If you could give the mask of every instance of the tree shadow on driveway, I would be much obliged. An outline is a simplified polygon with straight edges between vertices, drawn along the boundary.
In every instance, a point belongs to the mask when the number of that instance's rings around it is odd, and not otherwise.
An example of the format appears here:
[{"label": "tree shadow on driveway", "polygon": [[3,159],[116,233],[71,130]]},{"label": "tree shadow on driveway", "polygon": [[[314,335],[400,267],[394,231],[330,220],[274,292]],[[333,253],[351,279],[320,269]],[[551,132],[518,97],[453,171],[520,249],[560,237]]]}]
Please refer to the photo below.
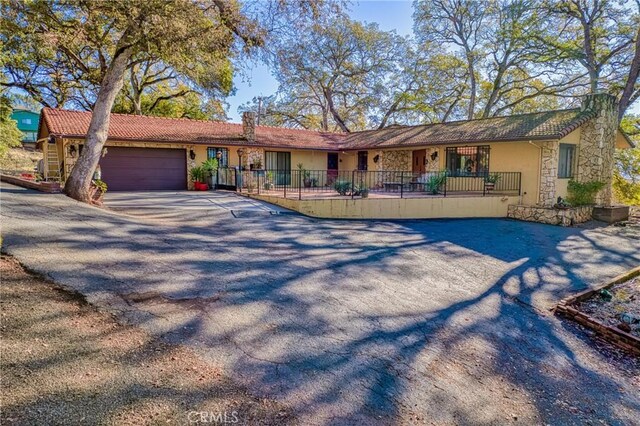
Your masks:
[{"label": "tree shadow on driveway", "polygon": [[[635,229],[603,228],[584,230],[502,220],[444,220],[393,222],[328,221],[297,217],[274,217],[261,220],[218,218],[173,227],[81,208],[62,210],[41,203],[26,221],[27,205],[8,201],[2,209],[12,217],[5,226],[5,248],[24,263],[87,295],[89,300],[121,310],[123,316],[170,340],[192,345],[252,387],[291,404],[303,423],[336,424],[387,422],[482,423],[535,422],[570,424],[599,419],[609,423],[631,423],[640,413],[640,405],[633,380],[606,355],[593,349],[584,335],[567,330],[546,311],[562,296],[610,278],[640,262],[640,243]],[[154,295],[143,301],[131,301],[139,294]]]}]

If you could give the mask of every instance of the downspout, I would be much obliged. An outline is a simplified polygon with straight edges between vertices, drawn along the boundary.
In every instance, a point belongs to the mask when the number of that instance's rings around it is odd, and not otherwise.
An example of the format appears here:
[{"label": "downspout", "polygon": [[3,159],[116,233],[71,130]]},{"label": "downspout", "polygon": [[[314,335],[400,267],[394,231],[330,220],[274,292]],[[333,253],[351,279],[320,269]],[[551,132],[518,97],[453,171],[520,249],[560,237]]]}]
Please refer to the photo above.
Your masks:
[{"label": "downspout", "polygon": [[[535,200],[535,204],[539,204],[540,187],[542,170],[542,147],[537,145],[530,140],[527,142],[538,149],[539,151],[538,160],[539,158],[539,163],[537,176]],[[523,195],[521,195],[520,204],[522,204],[522,199]]]}]

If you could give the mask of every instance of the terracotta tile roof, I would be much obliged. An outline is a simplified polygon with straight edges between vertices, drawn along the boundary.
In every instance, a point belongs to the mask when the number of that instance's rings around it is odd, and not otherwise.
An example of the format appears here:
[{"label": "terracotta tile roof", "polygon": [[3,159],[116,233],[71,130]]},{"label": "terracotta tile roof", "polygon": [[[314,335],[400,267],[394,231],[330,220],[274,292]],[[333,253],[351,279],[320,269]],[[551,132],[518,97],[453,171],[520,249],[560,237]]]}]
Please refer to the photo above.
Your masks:
[{"label": "terracotta tile roof", "polygon": [[[250,145],[243,136],[241,124],[202,120],[180,119],[122,114],[111,115],[108,140],[168,142],[194,144],[211,144]],[[267,147],[280,148],[314,149],[337,150],[336,146],[343,138],[343,134],[304,130],[280,128],[265,126],[256,126],[256,145]],[[42,119],[53,136],[75,138],[84,138],[88,129],[91,118],[91,112],[44,108],[42,112]]]},{"label": "terracotta tile roof", "polygon": [[367,148],[386,148],[408,146],[461,143],[473,143],[495,141],[510,141],[556,139],[564,137],[595,115],[590,111],[582,111],[578,109],[570,109],[501,117],[415,126],[398,126],[377,130],[349,133],[345,139],[345,146],[350,149]]},{"label": "terracotta tile roof", "polygon": [[[502,117],[414,126],[396,126],[383,129],[357,132],[346,134],[261,126],[257,126],[255,145],[268,148],[312,149],[321,150],[349,150],[444,144],[475,143],[494,141],[511,141],[557,139],[566,135],[594,116],[593,112],[577,109],[568,109]],[[109,140],[129,140],[199,144],[251,145],[242,135],[242,124],[186,119],[178,119],[120,114],[112,114],[109,130]],[[59,137],[84,138],[88,129],[91,112],[44,108],[41,116],[50,133]]]}]

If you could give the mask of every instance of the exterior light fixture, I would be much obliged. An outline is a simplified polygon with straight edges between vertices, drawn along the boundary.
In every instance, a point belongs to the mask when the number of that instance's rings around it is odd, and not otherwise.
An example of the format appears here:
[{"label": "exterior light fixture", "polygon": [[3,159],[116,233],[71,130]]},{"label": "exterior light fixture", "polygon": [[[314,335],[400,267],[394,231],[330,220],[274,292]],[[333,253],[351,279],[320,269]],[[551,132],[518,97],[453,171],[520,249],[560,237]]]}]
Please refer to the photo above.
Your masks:
[{"label": "exterior light fixture", "polygon": [[77,151],[76,146],[74,145],[70,145],[69,148],[69,155],[74,158],[76,157]]},{"label": "exterior light fixture", "polygon": [[375,155],[373,159],[373,161],[374,163],[378,163],[380,157],[379,155]]},{"label": "exterior light fixture", "polygon": [[191,160],[195,160],[196,156],[196,154],[194,150],[192,149],[190,149],[189,155]]}]

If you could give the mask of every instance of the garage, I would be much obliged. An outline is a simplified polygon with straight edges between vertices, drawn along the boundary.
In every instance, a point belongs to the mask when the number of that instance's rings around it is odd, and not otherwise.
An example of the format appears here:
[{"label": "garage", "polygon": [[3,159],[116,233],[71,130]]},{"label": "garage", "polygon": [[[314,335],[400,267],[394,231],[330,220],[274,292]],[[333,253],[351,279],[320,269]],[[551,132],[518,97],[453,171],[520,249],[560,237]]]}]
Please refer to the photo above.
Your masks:
[{"label": "garage", "polygon": [[186,149],[139,148],[107,147],[107,153],[100,161],[102,180],[106,182],[109,191],[154,190],[187,190]]}]

